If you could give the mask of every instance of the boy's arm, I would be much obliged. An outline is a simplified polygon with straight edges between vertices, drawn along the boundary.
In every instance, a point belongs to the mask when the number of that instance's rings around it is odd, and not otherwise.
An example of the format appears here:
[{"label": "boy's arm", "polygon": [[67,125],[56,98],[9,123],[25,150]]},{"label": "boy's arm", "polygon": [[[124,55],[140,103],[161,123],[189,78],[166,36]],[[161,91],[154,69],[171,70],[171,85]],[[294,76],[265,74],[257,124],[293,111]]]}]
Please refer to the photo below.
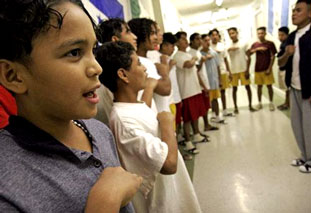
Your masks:
[{"label": "boy's arm", "polygon": [[172,174],[176,173],[177,169],[177,158],[178,154],[177,143],[175,135],[174,127],[173,122],[174,124],[174,119],[173,115],[169,112],[160,112],[162,113],[158,113],[157,120],[158,118],[161,135],[161,140],[167,144],[168,148],[168,154],[166,159],[160,172],[162,174]]},{"label": "boy's arm", "polygon": [[145,102],[147,106],[151,107],[153,95],[155,89],[158,83],[158,80],[157,80],[153,78],[147,78],[146,82],[146,86],[144,90],[143,94],[141,98],[141,100]]},{"label": "boy's arm", "polygon": [[85,213],[91,213],[95,212],[102,213],[118,213],[120,210],[120,208],[128,204],[135,194],[139,188],[142,182],[142,178],[135,174],[130,173],[126,171],[120,167],[109,167],[104,169],[99,178],[90,191],[88,197],[85,209]]},{"label": "boy's arm", "polygon": [[278,59],[278,65],[281,67],[285,66],[289,58],[289,57],[293,55],[295,51],[295,46],[293,45],[288,45],[287,47],[286,45],[285,52],[282,56],[281,55]]},{"label": "boy's arm", "polygon": [[184,62],[183,67],[184,68],[191,68],[197,63],[195,62],[199,59],[196,57],[191,58],[193,59]]},{"label": "boy's arm", "polygon": [[170,72],[169,66],[166,62],[166,64],[162,63],[161,64],[157,63],[155,65],[157,69],[158,73],[161,77],[158,81],[157,85],[154,91],[156,93],[163,96],[166,96],[170,95],[171,89],[171,82],[169,76],[169,70]]},{"label": "boy's arm", "polygon": [[268,76],[272,71],[272,67],[274,63],[275,57],[275,56],[270,50],[270,56],[271,58],[268,70],[267,69],[266,73]]}]

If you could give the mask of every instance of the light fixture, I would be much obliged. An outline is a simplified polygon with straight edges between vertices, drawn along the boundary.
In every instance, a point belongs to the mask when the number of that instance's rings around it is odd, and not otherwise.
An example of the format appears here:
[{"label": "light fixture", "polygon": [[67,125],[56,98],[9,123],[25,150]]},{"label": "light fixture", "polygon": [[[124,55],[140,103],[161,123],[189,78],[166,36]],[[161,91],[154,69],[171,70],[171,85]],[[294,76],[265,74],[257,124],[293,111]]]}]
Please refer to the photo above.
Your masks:
[{"label": "light fixture", "polygon": [[224,0],[215,0],[216,5],[220,7],[222,5],[223,1]]}]

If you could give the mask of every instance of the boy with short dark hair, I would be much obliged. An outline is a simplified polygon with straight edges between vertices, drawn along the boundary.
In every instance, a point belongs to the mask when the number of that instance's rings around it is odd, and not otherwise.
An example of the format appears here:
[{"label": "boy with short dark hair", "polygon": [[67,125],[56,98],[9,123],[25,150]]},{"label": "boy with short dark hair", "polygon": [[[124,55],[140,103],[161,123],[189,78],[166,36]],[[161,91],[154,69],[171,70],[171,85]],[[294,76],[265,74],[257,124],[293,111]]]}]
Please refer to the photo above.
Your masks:
[{"label": "boy with short dark hair", "polygon": [[13,0],[6,0],[1,2],[0,13],[0,27],[7,33],[0,33],[0,83],[14,94],[18,108],[18,116],[11,116],[9,125],[0,131],[0,212],[115,212],[134,212],[133,206],[128,203],[138,189],[142,180],[137,176],[124,171],[120,166],[112,134],[104,124],[90,118],[96,114],[96,104],[98,100],[96,90],[100,85],[98,77],[102,70],[92,53],[97,41],[94,30],[95,26],[86,10],[80,1],[68,0],[56,0],[52,1],[36,0],[29,1]]},{"label": "boy with short dark hair", "polygon": [[[101,82],[105,84],[114,94],[115,99],[110,118],[110,126],[115,136],[118,150],[123,167],[128,171],[138,174],[144,178],[142,186],[133,199],[134,208],[137,213],[174,212],[184,213],[193,212],[201,212],[194,190],[187,171],[181,156],[178,150],[173,125],[173,115],[169,112],[162,112],[157,114],[143,102],[138,100],[138,94],[140,90],[144,89],[147,83],[146,69],[140,62],[139,58],[131,45],[120,41],[107,43],[100,47],[97,51],[97,60],[106,70],[100,77]],[[174,198],[168,201],[167,198]]]},{"label": "boy with short dark hair", "polygon": [[266,35],[266,27],[259,27],[257,30],[258,41],[253,44],[250,49],[249,52],[250,55],[256,53],[255,74],[255,83],[257,86],[258,103],[257,109],[259,110],[263,108],[261,101],[262,95],[262,89],[263,85],[266,85],[268,90],[269,98],[270,103],[269,106],[270,111],[274,111],[275,107],[273,103],[273,89],[272,84],[274,83],[274,79],[272,70],[276,52],[276,48],[273,42],[265,39]]},{"label": "boy with short dark hair", "polygon": [[289,35],[285,52],[279,59],[279,66],[286,66],[286,84],[290,89],[291,117],[291,121],[293,130],[299,150],[301,151],[301,156],[298,158],[292,161],[291,166],[300,166],[298,171],[311,174],[311,118],[311,74],[310,70],[311,64],[311,51],[310,53],[311,45],[311,0],[298,0],[292,14],[292,23],[297,26],[297,29]]},{"label": "boy with short dark hair", "polygon": [[[112,18],[107,20],[102,21],[98,26],[98,30],[97,31],[99,39],[99,42],[103,44],[103,43],[113,41],[122,41],[130,43],[137,50],[137,38],[132,32],[128,25],[124,20],[117,18]],[[104,85],[100,85],[102,86],[98,89],[99,102],[97,105],[97,113],[95,118],[101,121],[107,125],[109,125],[109,118],[111,110],[113,103],[113,94]]]},{"label": "boy with short dark hair", "polygon": [[[279,67],[278,78],[279,85],[280,89],[285,90],[285,102],[281,105],[277,107],[280,110],[288,110],[289,108],[289,90],[286,85],[285,80],[285,67]],[[282,56],[285,53],[286,41],[288,37],[289,33],[289,28],[285,26],[278,29],[278,37],[281,43],[280,48],[280,50],[277,55],[278,58]]]}]

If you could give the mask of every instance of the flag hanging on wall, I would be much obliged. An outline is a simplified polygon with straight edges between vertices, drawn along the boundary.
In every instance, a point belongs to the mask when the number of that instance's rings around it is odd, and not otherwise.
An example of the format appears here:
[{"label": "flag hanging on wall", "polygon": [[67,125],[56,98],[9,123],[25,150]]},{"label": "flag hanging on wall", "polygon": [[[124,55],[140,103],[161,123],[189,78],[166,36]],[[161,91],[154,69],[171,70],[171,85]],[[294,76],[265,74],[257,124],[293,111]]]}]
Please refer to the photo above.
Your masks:
[{"label": "flag hanging on wall", "polygon": [[109,18],[119,18],[124,19],[124,17],[123,6],[117,1],[119,0],[90,0],[91,3],[99,10]]}]

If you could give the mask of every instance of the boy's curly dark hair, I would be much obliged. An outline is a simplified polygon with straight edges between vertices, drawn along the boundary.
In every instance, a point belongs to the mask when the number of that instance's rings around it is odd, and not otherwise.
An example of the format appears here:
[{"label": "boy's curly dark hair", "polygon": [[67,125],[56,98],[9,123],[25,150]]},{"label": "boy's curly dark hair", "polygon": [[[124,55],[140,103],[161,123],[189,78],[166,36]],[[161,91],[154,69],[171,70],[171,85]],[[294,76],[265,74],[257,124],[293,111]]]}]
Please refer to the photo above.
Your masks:
[{"label": "boy's curly dark hair", "polygon": [[156,22],[150,19],[146,18],[134,18],[128,22],[128,24],[131,30],[137,37],[137,46],[139,47],[140,44],[148,40],[151,34],[152,28],[153,25],[156,31]]},{"label": "boy's curly dark hair", "polygon": [[112,36],[116,36],[119,38],[120,38],[122,30],[122,25],[126,26],[127,24],[125,21],[119,18],[110,18],[112,19],[105,20],[101,22],[98,26],[98,40],[102,43],[108,42],[111,41],[112,37]]},{"label": "boy's curly dark hair", "polygon": [[115,42],[106,42],[96,50],[96,58],[98,62],[101,66],[103,70],[102,74],[99,77],[100,82],[106,86],[111,92],[116,92],[118,88],[117,87],[117,82],[118,78],[117,71],[121,68],[126,69],[124,70],[129,70],[132,64],[132,60],[131,56],[135,51],[132,45],[126,42],[119,41]]},{"label": "boy's curly dark hair", "polygon": [[[32,44],[34,39],[40,34],[48,31],[51,27],[60,29],[64,18],[58,11],[51,7],[64,2],[71,2],[81,7],[90,19],[95,31],[95,23],[85,8],[80,0],[1,0],[0,15],[0,26],[2,33],[0,33],[0,59],[6,59],[12,61],[18,61],[24,63],[28,61],[33,48]],[[50,21],[52,17],[56,17],[57,22],[56,26],[51,24]]]}]

